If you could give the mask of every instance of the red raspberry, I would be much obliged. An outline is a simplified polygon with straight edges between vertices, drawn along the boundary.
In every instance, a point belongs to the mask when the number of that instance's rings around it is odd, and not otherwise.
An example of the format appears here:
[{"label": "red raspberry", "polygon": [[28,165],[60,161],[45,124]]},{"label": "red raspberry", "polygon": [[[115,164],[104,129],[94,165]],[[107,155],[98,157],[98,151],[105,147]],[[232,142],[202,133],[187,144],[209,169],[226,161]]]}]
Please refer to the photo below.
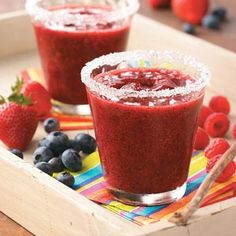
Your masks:
[{"label": "red raspberry", "polygon": [[204,124],[204,128],[209,136],[214,137],[223,137],[226,133],[228,131],[230,122],[229,121],[228,116],[223,113],[214,113],[210,115],[209,115]]},{"label": "red raspberry", "polygon": [[[216,182],[221,183],[225,182],[230,179],[233,174],[235,173],[236,169],[236,165],[234,161],[231,161],[225,168],[221,173],[216,180]],[[213,159],[208,160],[208,162],[206,168],[206,172],[209,173],[210,171],[221,157],[223,156],[221,155],[217,155],[212,158]]]},{"label": "red raspberry", "polygon": [[205,130],[200,127],[198,127],[197,133],[195,139],[194,148],[197,150],[202,150],[208,145],[210,140],[209,141],[209,137],[205,131]]},{"label": "red raspberry", "polygon": [[225,153],[229,148],[230,146],[227,140],[223,138],[218,138],[214,139],[212,143],[206,147],[204,151],[204,155],[209,159],[210,159],[217,155],[221,154],[221,155]]},{"label": "red raspberry", "polygon": [[212,97],[209,103],[209,107],[216,112],[221,112],[227,115],[230,111],[230,104],[228,100],[225,96],[215,96],[213,97]]},{"label": "red raspberry", "polygon": [[209,115],[213,113],[213,111],[210,107],[203,105],[202,106],[200,109],[198,121],[198,125],[203,128],[205,121]]},{"label": "red raspberry", "polygon": [[234,139],[236,139],[236,123],[233,128],[232,134],[233,134]]}]

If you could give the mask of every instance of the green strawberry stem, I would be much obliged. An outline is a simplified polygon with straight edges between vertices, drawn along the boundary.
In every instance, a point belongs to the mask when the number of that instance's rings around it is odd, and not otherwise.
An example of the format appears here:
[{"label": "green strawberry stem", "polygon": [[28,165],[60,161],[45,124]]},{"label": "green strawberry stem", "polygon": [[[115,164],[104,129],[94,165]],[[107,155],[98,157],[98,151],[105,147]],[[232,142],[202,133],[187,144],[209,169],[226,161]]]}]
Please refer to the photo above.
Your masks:
[{"label": "green strawberry stem", "polygon": [[23,80],[19,77],[17,77],[17,79],[14,85],[12,87],[11,85],[11,90],[13,94],[19,94],[22,88],[23,84]]},{"label": "green strawberry stem", "polygon": [[23,85],[23,80],[21,78],[17,77],[16,83],[12,86],[11,85],[11,89],[12,93],[5,99],[4,97],[0,95],[0,104],[3,104],[7,102],[7,101],[16,103],[20,105],[32,105],[32,101],[30,96],[27,96],[22,93],[21,94],[21,90]]},{"label": "green strawberry stem", "polygon": [[5,98],[1,95],[0,96],[0,104],[4,104],[6,102]]},{"label": "green strawberry stem", "polygon": [[8,98],[9,103],[10,102],[14,102],[20,105],[30,105],[32,104],[31,99],[31,97],[28,97],[23,94],[19,93],[21,94],[16,94],[15,93],[11,94]]}]

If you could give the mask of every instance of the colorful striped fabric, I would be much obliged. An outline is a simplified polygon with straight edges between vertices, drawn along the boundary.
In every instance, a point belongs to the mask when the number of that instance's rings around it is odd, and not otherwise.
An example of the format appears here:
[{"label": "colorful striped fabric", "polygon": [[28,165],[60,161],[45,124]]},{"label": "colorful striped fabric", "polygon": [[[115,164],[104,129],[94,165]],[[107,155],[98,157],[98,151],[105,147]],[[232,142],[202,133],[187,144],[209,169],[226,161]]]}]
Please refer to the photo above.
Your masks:
[{"label": "colorful striped fabric", "polygon": [[[73,173],[75,180],[74,189],[79,193],[115,213],[127,219],[140,225],[146,225],[167,218],[176,211],[185,207],[185,206],[191,199],[206,176],[205,168],[206,164],[206,158],[204,157],[202,152],[195,152],[192,158],[187,187],[187,190],[184,197],[177,202],[167,205],[147,207],[139,207],[126,205],[114,200],[107,190],[105,182],[102,174],[102,170],[99,159],[99,154],[95,152],[84,159],[84,167],[82,171],[78,173]],[[228,182],[220,184],[215,183],[208,194],[202,205],[204,206],[223,200],[233,197],[233,189],[236,185],[236,176],[233,176]]]},{"label": "colorful striped fabric", "polygon": [[[61,129],[62,131],[75,130],[88,130],[93,129],[93,124],[92,117],[90,116],[82,116],[84,117],[78,116],[68,115],[56,112],[52,112],[52,116],[56,117],[60,122]],[[21,75],[25,80],[30,79],[34,81],[36,81],[40,83],[44,86],[45,86],[45,83],[43,77],[42,70],[40,69],[30,68],[25,70],[24,69],[21,73]],[[52,100],[52,103],[58,104],[59,103]]]}]

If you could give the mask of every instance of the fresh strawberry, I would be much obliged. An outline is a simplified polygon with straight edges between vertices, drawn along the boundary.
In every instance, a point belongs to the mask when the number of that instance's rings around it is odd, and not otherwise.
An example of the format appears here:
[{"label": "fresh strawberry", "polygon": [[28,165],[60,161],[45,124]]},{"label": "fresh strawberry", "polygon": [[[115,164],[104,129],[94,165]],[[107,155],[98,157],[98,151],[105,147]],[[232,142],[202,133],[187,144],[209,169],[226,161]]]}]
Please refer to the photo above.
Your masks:
[{"label": "fresh strawberry", "polygon": [[[19,103],[23,103],[21,105],[14,102],[7,102],[1,105],[0,106],[0,138],[4,144],[10,148],[14,148],[18,149],[22,151],[26,148],[32,139],[37,127],[38,121],[35,110],[32,105],[24,104],[24,97],[20,95]],[[10,100],[14,100],[17,96],[11,96]]]},{"label": "fresh strawberry", "polygon": [[33,105],[37,113],[37,116],[39,120],[43,120],[49,117],[52,105],[51,104],[51,98],[49,92],[39,83],[25,78],[21,79],[18,78],[14,86],[12,86],[12,93],[16,95],[23,94],[27,97],[30,97]]},{"label": "fresh strawberry", "polygon": [[172,5],[172,9],[175,15],[184,21],[185,21],[192,24],[200,24],[202,19],[208,10],[209,2],[208,0],[172,0],[171,5]]},{"label": "fresh strawberry", "polygon": [[154,8],[158,8],[165,7],[170,5],[170,0],[148,0],[150,6]]},{"label": "fresh strawberry", "polygon": [[37,113],[37,116],[39,120],[43,120],[49,117],[52,106],[51,101],[51,97],[49,93],[40,83],[33,81],[25,84],[24,83],[20,91],[27,96],[30,96],[32,100],[33,104],[34,107]]},{"label": "fresh strawberry", "polygon": [[32,104],[32,99],[19,92],[19,87],[20,81],[18,78],[16,85],[11,88],[12,92],[6,101],[5,97],[0,96],[0,140],[10,148],[17,149],[21,151],[25,150],[28,145],[32,139],[37,127],[38,121],[36,110]]}]

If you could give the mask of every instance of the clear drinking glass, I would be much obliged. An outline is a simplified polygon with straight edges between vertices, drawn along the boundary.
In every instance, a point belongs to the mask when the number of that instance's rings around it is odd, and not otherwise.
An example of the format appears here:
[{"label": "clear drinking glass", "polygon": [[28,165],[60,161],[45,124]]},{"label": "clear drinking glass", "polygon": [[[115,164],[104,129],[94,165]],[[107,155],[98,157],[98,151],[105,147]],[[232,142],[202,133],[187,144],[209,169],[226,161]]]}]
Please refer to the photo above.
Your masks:
[{"label": "clear drinking glass", "polygon": [[81,70],[85,63],[97,57],[108,53],[124,51],[127,43],[132,17],[139,8],[139,4],[138,0],[47,0],[27,0],[26,5],[27,12],[31,15],[36,37],[42,66],[48,89],[56,103],[55,108],[66,113],[79,114],[85,114],[89,113],[88,105],[83,105],[88,103],[84,86],[81,81],[80,74]]},{"label": "clear drinking glass", "polygon": [[167,51],[162,52],[156,51],[135,51],[110,54],[96,59],[86,64],[81,73],[83,82],[86,86],[92,112],[99,152],[108,189],[116,199],[129,204],[138,205],[153,205],[169,203],[181,198],[185,192],[188,173],[193,147],[193,143],[197,126],[198,112],[203,100],[205,87],[208,83],[210,76],[209,70],[201,63],[189,56]]}]

